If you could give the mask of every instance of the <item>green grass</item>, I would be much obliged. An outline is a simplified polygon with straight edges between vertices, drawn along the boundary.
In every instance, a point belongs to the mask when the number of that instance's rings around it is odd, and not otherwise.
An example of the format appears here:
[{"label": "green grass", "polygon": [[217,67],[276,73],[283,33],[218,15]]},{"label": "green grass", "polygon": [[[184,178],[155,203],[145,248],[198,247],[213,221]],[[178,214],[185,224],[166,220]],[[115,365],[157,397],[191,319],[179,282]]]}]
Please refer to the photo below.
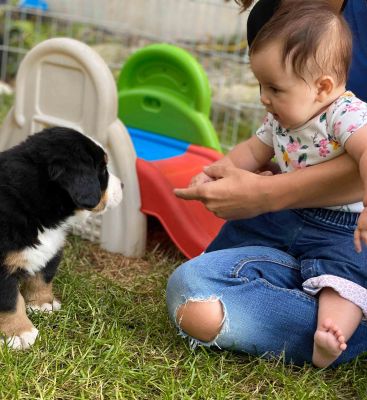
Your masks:
[{"label": "green grass", "polygon": [[31,319],[41,332],[33,348],[22,352],[0,347],[0,399],[233,399],[366,399],[367,395],[366,361],[360,360],[334,370],[320,371],[307,366],[303,367],[285,366],[281,360],[271,362],[241,354],[201,348],[192,351],[185,340],[179,338],[167,315],[165,303],[165,285],[170,272],[183,260],[173,248],[162,249],[159,242],[151,244],[147,256],[142,259],[134,260],[103,252],[96,246],[71,236],[55,285],[56,292],[62,300],[63,306],[61,311],[51,314],[30,314]]}]

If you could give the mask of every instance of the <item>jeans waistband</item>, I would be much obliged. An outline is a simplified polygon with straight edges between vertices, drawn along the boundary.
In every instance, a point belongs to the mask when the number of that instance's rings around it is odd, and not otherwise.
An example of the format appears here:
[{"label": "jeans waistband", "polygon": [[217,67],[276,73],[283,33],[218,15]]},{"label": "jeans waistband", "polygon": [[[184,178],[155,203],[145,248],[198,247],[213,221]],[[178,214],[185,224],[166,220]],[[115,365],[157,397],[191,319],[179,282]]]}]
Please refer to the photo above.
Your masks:
[{"label": "jeans waistband", "polygon": [[294,210],[306,218],[309,218],[317,220],[321,222],[329,223],[343,227],[354,228],[357,224],[358,218],[360,214],[358,213],[339,211],[321,208],[311,208],[307,209],[300,209]]}]

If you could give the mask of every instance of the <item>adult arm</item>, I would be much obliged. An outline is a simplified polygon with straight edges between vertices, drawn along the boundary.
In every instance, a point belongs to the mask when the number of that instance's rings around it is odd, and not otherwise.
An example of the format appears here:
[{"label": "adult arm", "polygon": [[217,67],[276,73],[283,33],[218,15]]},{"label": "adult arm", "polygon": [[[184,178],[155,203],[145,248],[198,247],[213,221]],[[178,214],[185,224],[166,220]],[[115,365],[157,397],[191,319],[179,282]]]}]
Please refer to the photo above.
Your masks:
[{"label": "adult arm", "polygon": [[249,218],[264,213],[293,208],[301,208],[324,207],[352,203],[361,200],[363,195],[363,185],[358,172],[358,167],[354,160],[346,154],[327,162],[285,174],[280,174],[272,176],[264,176],[230,166],[213,165],[206,168],[205,173],[216,180],[193,187],[175,189],[174,193],[179,197],[188,200],[200,200],[211,211],[218,216],[225,219],[232,219]]},{"label": "adult arm", "polygon": [[363,201],[364,208],[359,218],[357,228],[354,234],[354,239],[355,247],[357,252],[362,252],[362,242],[367,246],[367,190],[366,192],[367,184],[367,142],[366,138],[367,132],[367,125],[366,125],[359,129],[352,135],[347,140],[345,144],[346,151],[348,152],[359,165],[359,169],[364,188]]}]

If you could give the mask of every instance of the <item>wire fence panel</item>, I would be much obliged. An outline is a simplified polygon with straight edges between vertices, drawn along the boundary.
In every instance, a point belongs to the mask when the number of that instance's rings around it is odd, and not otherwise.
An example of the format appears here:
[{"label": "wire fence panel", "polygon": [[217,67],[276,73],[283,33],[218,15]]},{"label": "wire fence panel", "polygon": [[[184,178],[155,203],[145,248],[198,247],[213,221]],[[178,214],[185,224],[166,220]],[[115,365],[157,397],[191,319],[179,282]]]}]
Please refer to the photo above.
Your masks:
[{"label": "wire fence panel", "polygon": [[237,4],[220,0],[48,0],[49,9],[45,12],[29,9],[21,9],[9,3],[1,8],[0,69],[0,79],[12,85],[20,62],[29,49],[38,43],[48,38],[65,36],[79,40],[91,46],[102,56],[116,78],[127,57],[136,50],[150,43],[163,42],[174,44],[186,49],[194,55],[206,70],[212,89],[212,111],[211,118],[225,151],[254,132],[264,114],[264,110],[259,101],[259,92],[257,83],[250,70],[247,59],[246,24],[247,13],[240,15]]}]

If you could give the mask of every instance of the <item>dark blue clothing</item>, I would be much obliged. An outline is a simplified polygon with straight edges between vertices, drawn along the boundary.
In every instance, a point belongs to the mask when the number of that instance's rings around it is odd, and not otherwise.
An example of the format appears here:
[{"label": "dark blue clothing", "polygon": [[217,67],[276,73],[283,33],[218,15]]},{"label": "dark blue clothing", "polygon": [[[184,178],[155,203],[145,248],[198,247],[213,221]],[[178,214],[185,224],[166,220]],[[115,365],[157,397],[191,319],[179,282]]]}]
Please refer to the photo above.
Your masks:
[{"label": "dark blue clothing", "polygon": [[366,102],[367,102],[367,0],[348,0],[345,5],[343,14],[348,23],[353,35],[353,55],[351,67],[347,84],[347,89],[352,91],[355,95]]},{"label": "dark blue clothing", "polygon": [[248,46],[250,47],[257,34],[265,23],[272,17],[276,10],[279,6],[281,0],[259,0],[254,6],[249,14],[247,21],[247,38]]}]

